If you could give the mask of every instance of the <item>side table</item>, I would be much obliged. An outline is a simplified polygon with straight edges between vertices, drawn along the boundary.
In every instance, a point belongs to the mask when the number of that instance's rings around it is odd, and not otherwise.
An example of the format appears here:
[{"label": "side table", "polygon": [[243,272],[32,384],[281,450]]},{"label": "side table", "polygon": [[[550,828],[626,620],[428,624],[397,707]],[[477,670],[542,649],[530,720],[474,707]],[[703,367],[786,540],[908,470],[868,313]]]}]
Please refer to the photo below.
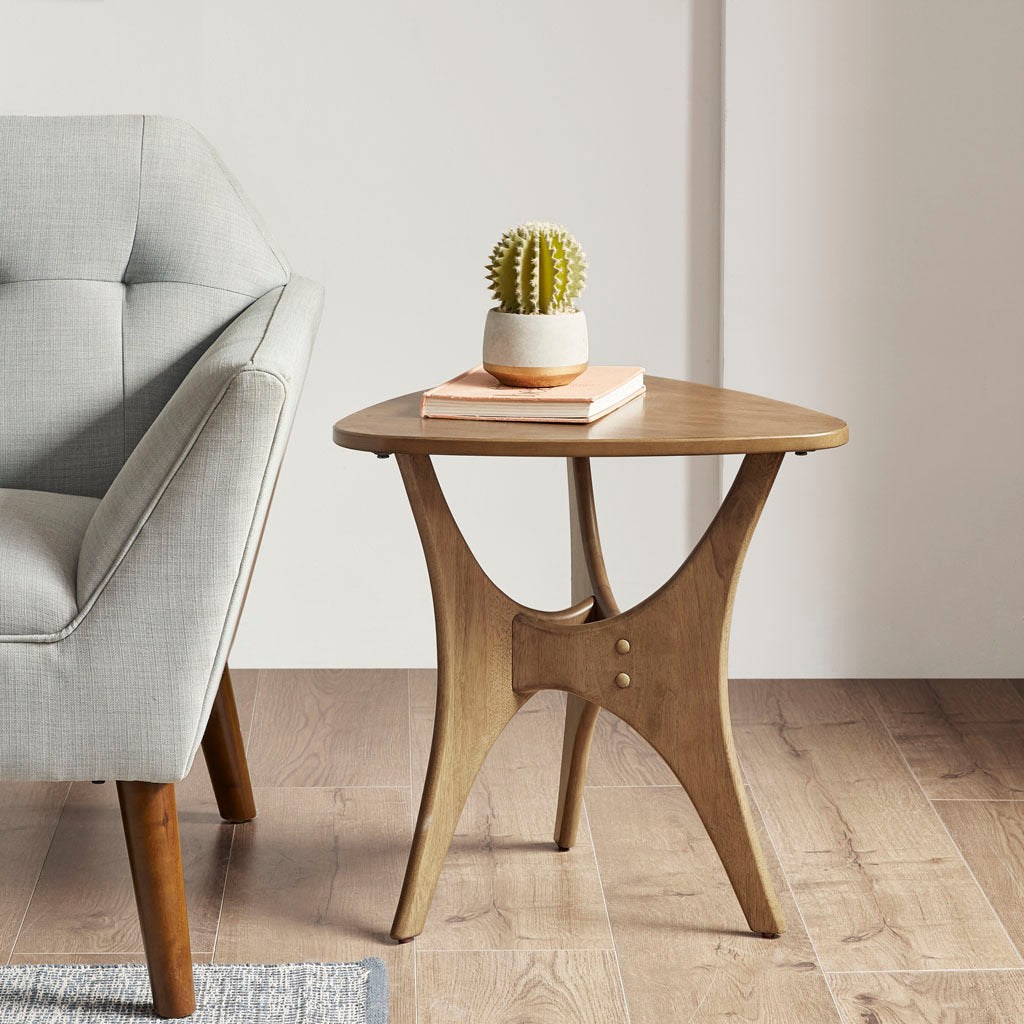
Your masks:
[{"label": "side table", "polygon": [[[821,413],[745,393],[649,376],[646,395],[591,425],[421,419],[419,392],[388,400],[340,420],[333,429],[339,446],[397,458],[424,550],[433,596],[437,641],[438,681],[434,734],[420,809],[392,936],[405,942],[422,931],[443,862],[469,791],[492,745],[512,717],[541,688],[568,692],[555,832],[555,844],[566,850],[575,842],[591,741],[599,708],[604,707],[636,729],[665,760],[690,797],[718,853],[751,930],[775,938],[785,927],[754,829],[735,753],[729,713],[727,662],[731,610],[742,560],[786,451],[801,453],[840,446],[849,439],[846,423]],[[447,505],[429,457],[435,455],[560,457],[568,460],[575,566],[584,569],[591,593],[561,612],[538,611],[517,603],[489,580],[472,554]],[[744,454],[736,479],[706,533],[674,576],[653,595],[629,610],[619,611],[606,573],[598,531],[589,459],[593,457]]]}]

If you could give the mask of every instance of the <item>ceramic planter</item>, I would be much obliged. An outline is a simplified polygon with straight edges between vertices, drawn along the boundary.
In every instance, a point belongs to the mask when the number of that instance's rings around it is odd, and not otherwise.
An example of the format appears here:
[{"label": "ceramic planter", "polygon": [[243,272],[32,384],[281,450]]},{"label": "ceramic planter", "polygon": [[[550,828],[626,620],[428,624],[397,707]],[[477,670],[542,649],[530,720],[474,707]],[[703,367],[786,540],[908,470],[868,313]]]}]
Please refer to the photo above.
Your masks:
[{"label": "ceramic planter", "polygon": [[493,308],[486,316],[483,345],[483,364],[485,369],[503,384],[521,387],[553,387],[569,383],[586,369],[588,362],[588,338],[585,314],[581,311],[553,314],[527,314],[505,313]]}]

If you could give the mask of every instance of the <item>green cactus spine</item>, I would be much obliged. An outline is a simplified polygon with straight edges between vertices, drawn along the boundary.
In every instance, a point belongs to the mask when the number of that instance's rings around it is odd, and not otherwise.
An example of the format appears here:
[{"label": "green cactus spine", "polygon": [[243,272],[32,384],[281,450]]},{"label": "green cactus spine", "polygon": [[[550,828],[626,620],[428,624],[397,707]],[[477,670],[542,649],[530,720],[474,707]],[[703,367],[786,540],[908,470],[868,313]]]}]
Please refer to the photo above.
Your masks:
[{"label": "green cactus spine", "polygon": [[526,314],[554,314],[574,311],[574,303],[585,286],[586,258],[577,240],[563,228],[549,223],[529,222],[506,231],[494,248],[488,267],[487,279],[502,312]]}]

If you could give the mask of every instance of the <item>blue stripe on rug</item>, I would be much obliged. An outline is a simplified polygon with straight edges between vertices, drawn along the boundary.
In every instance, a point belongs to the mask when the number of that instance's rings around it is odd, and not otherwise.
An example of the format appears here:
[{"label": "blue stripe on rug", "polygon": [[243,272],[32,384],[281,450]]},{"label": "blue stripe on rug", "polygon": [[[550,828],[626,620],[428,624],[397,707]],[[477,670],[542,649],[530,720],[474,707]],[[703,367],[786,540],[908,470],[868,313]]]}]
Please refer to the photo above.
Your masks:
[{"label": "blue stripe on rug", "polygon": [[[352,963],[307,963],[276,965],[194,964],[197,1010],[189,1019],[192,1024],[388,1024],[388,983],[385,962],[375,957]],[[0,967],[0,1024],[134,1024],[155,1018],[152,1008],[148,974],[144,964],[100,965],[61,964]]]}]

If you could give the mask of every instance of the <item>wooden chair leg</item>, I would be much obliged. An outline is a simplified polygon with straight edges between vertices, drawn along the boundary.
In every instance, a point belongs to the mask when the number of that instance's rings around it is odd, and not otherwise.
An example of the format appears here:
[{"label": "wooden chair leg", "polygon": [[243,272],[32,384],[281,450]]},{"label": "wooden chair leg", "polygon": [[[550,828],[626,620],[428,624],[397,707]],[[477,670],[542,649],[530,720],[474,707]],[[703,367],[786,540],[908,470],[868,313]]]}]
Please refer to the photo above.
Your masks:
[{"label": "wooden chair leg", "polygon": [[227,822],[240,823],[252,820],[257,815],[248,767],[229,670],[225,664],[223,675],[202,742],[203,749],[220,814]]},{"label": "wooden chair leg", "polygon": [[154,1010],[161,1018],[189,1017],[196,1009],[187,914],[174,788],[173,784],[117,781],[117,788],[135,894],[152,989]]}]

